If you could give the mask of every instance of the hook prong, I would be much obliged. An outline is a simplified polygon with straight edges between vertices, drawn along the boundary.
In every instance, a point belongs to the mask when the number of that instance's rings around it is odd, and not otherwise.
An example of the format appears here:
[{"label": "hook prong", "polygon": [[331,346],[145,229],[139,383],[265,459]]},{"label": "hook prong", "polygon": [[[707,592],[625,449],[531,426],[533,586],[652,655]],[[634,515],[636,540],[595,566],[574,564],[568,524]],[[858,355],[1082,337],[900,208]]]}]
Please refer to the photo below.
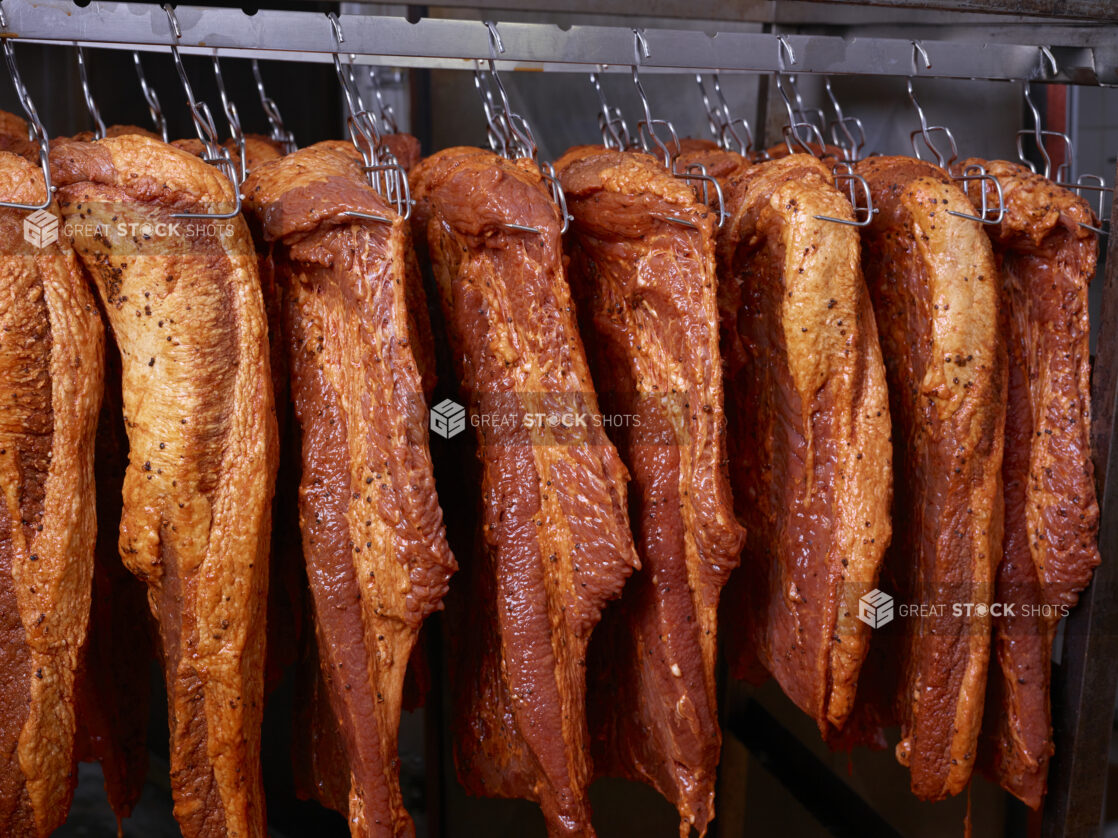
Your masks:
[{"label": "hook prong", "polygon": [[[1050,47],[1042,45],[1039,48],[1042,58],[1048,62],[1051,68],[1051,72],[1050,77],[1056,77],[1059,73],[1059,68],[1054,55]],[[1042,59],[1042,74],[1044,61]]]},{"label": "hook prong", "polygon": [[924,64],[924,69],[932,69],[932,64],[929,56],[923,45],[918,40],[912,40],[913,51],[912,60],[912,74],[915,75],[919,72],[917,61],[918,57],[922,59]]},{"label": "hook prong", "polygon": [[784,35],[778,35],[778,65],[781,71],[784,71],[788,65],[797,65],[797,59],[793,48]]},{"label": "hook prong", "polygon": [[496,54],[503,54],[505,50],[501,36],[494,21],[490,20],[485,22],[488,31],[490,44],[490,50],[491,58],[494,58]]}]

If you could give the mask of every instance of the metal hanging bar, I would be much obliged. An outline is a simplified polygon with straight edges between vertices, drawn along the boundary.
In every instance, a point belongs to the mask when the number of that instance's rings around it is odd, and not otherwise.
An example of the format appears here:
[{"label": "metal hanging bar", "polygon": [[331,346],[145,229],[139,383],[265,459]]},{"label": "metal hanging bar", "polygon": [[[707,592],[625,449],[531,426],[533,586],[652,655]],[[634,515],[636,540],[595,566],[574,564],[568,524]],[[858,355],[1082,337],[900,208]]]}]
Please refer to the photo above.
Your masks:
[{"label": "metal hanging bar", "polygon": [[484,76],[485,71],[479,61],[473,72],[473,78],[475,86],[480,98],[487,125],[487,138],[491,151],[503,157],[509,157],[509,140],[491,87],[487,82]]},{"label": "metal hanging bar", "polygon": [[[1024,79],[1022,83],[1025,102],[1032,120],[1032,127],[1017,131],[1017,151],[1020,162],[1034,172],[1038,170],[1025,153],[1024,139],[1031,136],[1043,163],[1043,177],[1052,179],[1058,186],[1074,191],[1081,198],[1084,190],[1098,193],[1097,216],[1100,220],[1098,226],[1079,221],[1079,226],[1102,236],[1109,235],[1106,225],[1110,222],[1104,217],[1105,195],[1114,193],[1113,187],[1106,186],[1105,179],[1095,174],[1085,173],[1076,176],[1076,149],[1068,133],[1044,129],[1038,107],[1032,99],[1030,79]],[[1059,75],[1059,67],[1051,48],[1040,45],[1039,50],[1042,56],[1040,67],[1041,79],[1045,78],[1045,69],[1049,69],[1048,78]],[[1057,167],[1054,177],[1052,171],[1052,159],[1047,147],[1046,137],[1058,140],[1063,148],[1063,162]]]},{"label": "metal hanging bar", "polygon": [[[782,69],[775,74],[776,87],[784,105],[789,120],[783,131],[789,153],[796,153],[793,141],[807,154],[816,157],[827,156],[827,148],[821,127],[825,122],[825,114],[820,108],[815,111],[806,109],[792,76],[782,72],[789,66],[797,64],[796,52],[783,36],[778,36],[778,62]],[[849,159],[835,162],[830,166],[833,184],[840,190],[845,189],[853,211],[853,220],[823,215],[813,215],[815,219],[849,226],[864,227],[869,225],[878,211],[873,204],[871,191],[865,179],[854,171],[853,162]],[[843,117],[827,78],[826,86],[840,121]],[[809,118],[808,113],[819,113],[819,123]],[[807,137],[802,136],[804,131],[808,133]],[[788,79],[788,90],[784,85]],[[813,141],[818,150],[812,146]]]},{"label": "metal hanging bar", "polygon": [[817,128],[816,132],[821,138],[826,128],[826,114],[822,108],[809,108],[805,106],[795,74],[788,74],[787,81],[792,93],[795,105],[795,111],[797,118],[803,122],[811,124]]},{"label": "metal hanging bar", "polygon": [[271,139],[281,145],[286,153],[292,153],[297,148],[293,133],[286,128],[278,107],[274,100],[267,94],[258,60],[252,58],[251,67],[261,104],[271,129]]},{"label": "metal hanging bar", "polygon": [[[681,170],[675,163],[681,147],[675,128],[670,121],[653,118],[650,104],[640,78],[640,68],[644,59],[649,58],[649,47],[642,29],[633,28],[633,38],[634,58],[631,67],[632,79],[641,102],[644,118],[638,122],[638,136],[640,146],[645,153],[653,154],[654,146],[662,163],[675,177],[697,182],[701,189],[701,200],[708,205],[710,190],[714,190],[717,202],[718,228],[728,219],[723,192],[717,180],[707,174],[705,167],[700,164],[690,164]],[[695,223],[679,216],[658,215],[654,212],[653,216],[669,222],[694,229],[699,229]],[[670,140],[665,140],[657,131],[658,126],[668,132]]]},{"label": "metal hanging bar", "polygon": [[702,74],[696,74],[695,79],[700,91],[700,97],[707,115],[708,125],[712,135],[716,142],[720,142],[723,128],[725,124],[725,117],[720,108],[715,107],[708,95],[703,76]]},{"label": "metal hanging bar", "polygon": [[[697,181],[701,191],[701,199],[703,203],[709,205],[709,199],[710,189],[714,192],[718,216],[717,227],[721,228],[729,218],[724,193],[718,180],[708,174],[704,166],[700,164],[691,164],[681,171],[678,166],[673,165],[672,174],[681,179]],[[674,216],[670,217],[664,216],[667,220],[694,228],[697,226],[691,222]]]},{"label": "metal hanging bar", "polygon": [[598,117],[600,133],[605,147],[615,150],[624,150],[632,147],[632,141],[627,124],[624,119],[620,108],[610,105],[601,86],[600,73],[604,71],[605,67],[599,67],[596,72],[590,73],[589,79],[597,94],[601,107]]},{"label": "metal hanging bar", "polygon": [[784,35],[778,35],[776,43],[778,69],[775,74],[775,85],[784,105],[788,121],[782,131],[786,146],[790,154],[797,153],[797,146],[800,152],[814,156],[818,155],[811,143],[816,144],[821,155],[825,150],[825,142],[819,128],[815,123],[801,118],[802,100],[792,81],[793,77],[787,74],[787,69],[797,64],[797,54]]},{"label": "metal hanging bar", "polygon": [[842,149],[848,162],[857,162],[862,156],[862,152],[865,146],[865,130],[862,122],[858,117],[845,115],[836,95],[833,90],[830,77],[825,75],[824,80],[825,90],[836,117],[827,125],[834,145]]},{"label": "metal hanging bar", "polygon": [[80,83],[86,107],[93,125],[93,131],[96,139],[103,139],[106,134],[106,127],[94,99],[89,80],[83,47],[74,42],[79,72]]},{"label": "metal hanging bar", "polygon": [[[398,133],[399,129],[394,109],[385,99],[383,92],[378,68],[372,66],[368,67],[368,78],[373,91],[376,108],[376,116],[380,119],[384,132],[388,134]],[[396,83],[401,79],[397,74]]]},{"label": "metal hanging bar", "polygon": [[234,185],[239,189],[247,176],[245,140],[236,104],[232,101],[226,90],[218,56],[215,49],[212,59],[212,65],[216,84],[224,113],[230,129],[231,138],[236,148],[238,157],[237,167],[238,178]]},{"label": "metal hanging bar", "polygon": [[[313,23],[318,13],[260,9],[250,17],[236,7],[178,7],[181,30],[178,46],[184,54],[210,55],[216,47],[221,56],[331,62],[332,36]],[[155,51],[166,49],[165,19],[156,4],[93,1],[78,9],[68,0],[8,0],[9,32],[24,41],[116,46]],[[488,38],[472,21],[424,18],[413,24],[403,17],[346,15],[347,38],[358,63],[404,67],[411,66],[462,68],[462,62],[488,59]],[[631,65],[632,37],[629,28],[579,25],[563,29],[553,24],[501,23],[505,49],[499,69],[526,68],[585,72],[597,65],[606,65],[611,72]],[[773,72],[779,69],[772,45],[777,35],[757,32],[723,32],[713,35],[697,30],[647,29],[644,34],[651,55],[642,62],[642,72],[672,71]],[[803,56],[795,72],[905,76],[911,63],[911,40],[898,38],[811,35],[783,35]],[[1034,45],[956,40],[922,41],[938,75],[953,78],[1014,80],[1036,75],[1037,51]],[[1108,59],[1107,45],[1075,46],[1054,82],[1118,84],[1118,63]]]},{"label": "metal hanging bar", "polygon": [[[340,19],[335,12],[328,12],[327,17],[330,24],[335,47],[332,57],[336,75],[343,91],[348,111],[347,126],[351,140],[364,161],[363,169],[369,183],[386,201],[394,206],[398,215],[405,220],[410,217],[412,202],[406,175],[384,143],[375,118],[368,112],[358,89],[353,69],[354,54],[349,54],[349,64],[343,66],[340,56],[342,45],[346,40]],[[390,218],[374,214],[351,211],[345,214],[390,223]]]},{"label": "metal hanging bar", "polygon": [[496,67],[496,56],[506,51],[495,21],[485,21],[489,41],[488,78],[493,84],[493,90],[497,96],[497,112],[503,125],[507,142],[508,157],[529,159],[538,162],[538,146],[530,126],[525,118],[513,110],[506,88]]},{"label": "metal hanging bar", "polygon": [[[474,73],[475,84],[481,96],[488,124],[490,143],[495,152],[509,159],[525,159],[534,163],[560,213],[561,224],[560,235],[569,229],[571,218],[567,208],[566,198],[552,164],[540,162],[537,143],[528,120],[513,110],[507,91],[496,66],[496,59],[505,49],[501,35],[494,21],[485,21],[489,45],[488,70],[483,69],[479,61]],[[542,234],[538,227],[505,222],[500,225],[507,229]]]},{"label": "metal hanging bar", "polygon": [[[51,182],[49,160],[49,140],[43,124],[19,72],[10,38],[0,36],[0,40],[13,85],[21,105],[27,117],[30,135],[30,139],[38,143],[41,170],[44,178],[45,196],[42,202],[34,204],[0,201],[0,207],[4,207],[37,212],[50,207],[55,189]],[[5,10],[0,0],[0,31],[9,32]]]},{"label": "metal hanging bar", "polygon": [[[1046,136],[1061,141],[1065,154],[1064,162],[1057,171],[1055,180],[1066,180],[1075,169],[1074,162],[1074,149],[1070,138],[1066,133],[1044,129],[1039,110],[1032,98],[1030,79],[1022,79],[1023,94],[1032,122],[1032,127],[1019,130],[1016,136],[1018,160],[1033,172],[1037,171],[1036,166],[1028,159],[1024,145],[1025,138],[1032,136],[1038,153],[1043,161],[1043,177],[1052,178],[1052,162],[1045,140]],[[1042,46],[1039,49],[1043,58],[1040,65],[1041,78],[1045,77],[1044,73],[1046,62],[1051,69],[1051,76],[1058,75],[1058,65],[1052,52],[1048,47]]]},{"label": "metal hanging bar", "polygon": [[[952,179],[961,183],[964,192],[969,199],[971,183],[977,183],[981,190],[979,211],[977,215],[947,209],[948,214],[990,225],[999,225],[1004,218],[1006,209],[1003,189],[997,178],[987,173],[981,164],[971,164],[965,168],[962,174],[952,174]],[[998,200],[995,206],[990,206],[990,188]]]},{"label": "metal hanging bar", "polygon": [[[346,41],[341,21],[337,14],[331,10],[326,16],[330,25],[334,44],[332,59],[336,76],[345,100],[347,112],[347,129],[352,143],[362,158],[364,171],[368,185],[384,197],[386,190],[382,178],[386,180],[391,175],[378,159],[378,151],[381,146],[381,138],[375,122],[365,109],[351,68],[346,68],[341,61],[342,44]],[[389,224],[393,223],[393,219],[386,215],[347,209],[342,215]],[[406,209],[410,213],[410,193]]]},{"label": "metal hanging bar", "polygon": [[[637,132],[639,143],[645,152],[652,153],[654,147],[666,168],[671,169],[673,159],[680,147],[678,137],[672,123],[667,120],[653,118],[650,104],[640,78],[640,68],[643,60],[650,56],[648,43],[643,30],[635,27],[632,31],[633,37],[633,60],[631,66],[632,80],[639,96],[644,117],[638,121]],[[671,141],[667,141],[658,134],[657,126],[667,130]]]},{"label": "metal hanging bar", "polygon": [[700,90],[701,97],[712,133],[720,148],[738,153],[748,157],[753,149],[753,138],[751,126],[743,117],[734,118],[722,90],[719,72],[712,73],[711,83],[714,100],[709,94],[702,74],[696,74],[695,78]]},{"label": "metal hanging bar", "polygon": [[[718,107],[723,113],[725,120],[723,128],[723,147],[731,148],[736,144],[738,152],[744,156],[748,156],[753,151],[754,141],[752,129],[748,121],[743,117],[732,117],[728,103],[722,91],[720,76],[716,71],[712,78],[712,84]],[[741,134],[735,126],[740,126]]]},{"label": "metal hanging bar", "polygon": [[232,184],[235,197],[234,206],[229,212],[193,213],[183,213],[171,214],[175,218],[203,218],[226,219],[235,217],[240,213],[241,205],[240,183],[236,169],[226,150],[220,145],[211,111],[206,103],[196,99],[178,48],[181,31],[175,11],[170,4],[164,4],[163,8],[171,31],[172,38],[170,49],[173,60],[186,96],[196,133],[204,148],[204,160],[222,171]]},{"label": "metal hanging bar", "polygon": [[[926,115],[915,94],[914,79],[920,71],[917,62],[918,57],[926,70],[933,66],[925,47],[918,41],[912,40],[911,70],[906,81],[907,94],[919,120],[919,129],[910,133],[910,140],[914,156],[922,160],[921,148],[917,141],[918,136],[922,141],[925,150],[932,153],[938,166],[947,170],[958,157],[957,146],[952,132],[945,126],[930,126]],[[948,142],[949,152],[940,149],[936,144],[935,137],[937,133],[943,135]]]},{"label": "metal hanging bar", "polygon": [[[955,210],[947,210],[947,214],[989,225],[999,225],[1005,216],[1004,194],[1000,183],[979,164],[970,164],[960,175],[954,171],[953,166],[958,157],[957,145],[953,134],[947,126],[930,126],[925,113],[915,95],[913,78],[920,72],[917,61],[918,57],[926,70],[933,66],[926,50],[920,41],[912,40],[912,70],[906,81],[907,94],[919,120],[920,128],[910,134],[910,139],[914,155],[918,159],[923,159],[917,139],[921,139],[925,148],[935,156],[937,165],[945,171],[951,179],[961,184],[962,191],[969,199],[971,183],[977,183],[981,189],[979,214],[975,215]],[[934,139],[937,133],[942,134],[947,140],[949,152],[939,149]],[[991,187],[997,198],[997,206],[990,206],[987,186]]]},{"label": "metal hanging bar", "polygon": [[144,73],[139,52],[133,50],[132,55],[134,64],[146,104],[154,126],[164,142],[169,142],[169,135],[166,120],[161,108],[160,102],[154,89],[149,84]]},{"label": "metal hanging bar", "polygon": [[871,191],[866,180],[855,172],[851,161],[836,161],[833,168],[833,182],[837,189],[843,190],[844,186],[853,211],[853,220],[821,215],[813,215],[815,219],[856,227],[865,227],[872,223],[875,215],[879,211],[873,204]]}]

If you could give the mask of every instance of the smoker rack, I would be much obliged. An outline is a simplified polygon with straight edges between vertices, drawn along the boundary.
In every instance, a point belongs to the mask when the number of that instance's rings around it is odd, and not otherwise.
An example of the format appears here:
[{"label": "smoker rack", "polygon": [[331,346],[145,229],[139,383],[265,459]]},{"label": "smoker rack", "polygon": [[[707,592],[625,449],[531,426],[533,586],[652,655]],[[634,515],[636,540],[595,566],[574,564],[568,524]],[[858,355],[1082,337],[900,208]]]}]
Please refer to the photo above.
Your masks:
[{"label": "smoker rack", "polygon": [[[720,19],[765,22],[763,32],[654,28],[644,30],[649,54],[641,60],[641,72],[793,73],[1033,81],[1090,85],[1118,85],[1118,5],[1104,0],[874,0],[862,4],[830,1],[789,3],[784,23],[774,25],[777,11],[758,1],[667,0],[655,5],[660,16]],[[1041,825],[1043,838],[1078,838],[1100,833],[1118,672],[1118,447],[1114,443],[1118,366],[1118,235],[1108,239],[1092,386],[1094,417],[1092,432],[1101,515],[1100,546],[1103,562],[1066,623],[1060,657],[1051,680],[1056,748]],[[318,12],[261,10],[250,15],[237,8],[179,6],[175,11],[180,29],[176,34],[160,5],[95,1],[80,7],[66,0],[2,0],[6,38],[19,42],[164,52],[176,41],[181,54],[330,63],[338,49],[329,20]],[[489,29],[479,21],[344,14],[345,51],[353,63],[411,68],[472,70],[494,58],[497,71],[628,72],[633,61],[633,29],[622,25],[499,23],[503,52],[492,55]],[[724,732],[739,739],[835,835],[898,836],[871,807],[754,701],[737,701],[725,709]],[[863,4],[925,13],[928,36],[917,42],[927,56],[916,73],[913,38],[878,37]],[[559,12],[553,0],[445,0],[443,6]],[[615,0],[577,1],[562,8],[565,15],[634,14],[632,4]],[[1032,15],[1028,18],[973,18],[983,25],[971,27],[960,12]],[[1051,73],[1041,46],[1051,47],[1059,72]],[[927,9],[944,9],[943,20],[927,18]],[[1118,219],[1118,201],[1114,201],[1111,220]],[[431,754],[436,771],[442,756]]]},{"label": "smoker rack", "polygon": [[[684,29],[650,29],[644,33],[650,50],[641,65],[642,72],[676,72],[704,70],[902,76],[913,75],[913,39],[784,33],[796,60],[786,64],[775,33],[721,32],[716,34]],[[250,16],[236,8],[179,6],[174,10],[180,25],[180,53],[329,63],[337,49],[329,20],[320,13],[262,10]],[[5,0],[8,34],[24,42],[72,44],[166,52],[175,37],[160,5],[95,1],[81,8],[65,0]],[[472,70],[475,62],[491,58],[488,29],[476,21],[424,18],[413,23],[402,17],[344,14],[345,48],[358,64]],[[604,71],[627,72],[633,61],[633,30],[622,26],[575,25],[565,29],[547,23],[500,23],[504,52],[497,56],[496,69],[585,72],[599,64]],[[963,79],[1016,80],[1045,77],[1039,47],[1027,41],[920,40],[931,67],[921,67],[920,76]],[[1111,59],[1112,39],[1098,38],[1064,48],[1054,28],[1052,46],[1060,71],[1046,81],[1085,84],[1118,84],[1118,66]]]}]

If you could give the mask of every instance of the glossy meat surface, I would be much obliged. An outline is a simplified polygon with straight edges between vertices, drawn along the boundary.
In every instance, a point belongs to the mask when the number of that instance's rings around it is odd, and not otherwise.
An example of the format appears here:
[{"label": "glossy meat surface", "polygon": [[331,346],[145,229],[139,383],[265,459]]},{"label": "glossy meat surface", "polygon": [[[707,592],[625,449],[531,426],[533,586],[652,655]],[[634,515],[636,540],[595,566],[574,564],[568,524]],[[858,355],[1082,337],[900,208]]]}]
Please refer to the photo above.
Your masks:
[{"label": "glossy meat surface", "polygon": [[719,299],[727,380],[731,475],[737,511],[748,533],[741,565],[724,599],[723,628],[732,674],[756,679],[770,672],[794,702],[814,719],[825,738],[842,728],[851,711],[870,629],[857,619],[859,598],[874,588],[891,534],[892,465],[888,395],[876,326],[860,263],[860,243],[856,228],[820,219],[820,215],[852,221],[850,202],[832,185],[829,171],[813,157],[795,155],[757,165],[727,186],[727,201],[731,214],[719,240]]},{"label": "glossy meat surface", "polygon": [[[0,227],[5,245],[0,256],[0,834],[14,838],[49,835],[66,820],[76,781],[75,677],[88,626],[96,530],[93,449],[103,381],[103,327],[84,273],[68,243],[63,240],[40,248],[24,240],[25,210],[1,209]],[[0,189],[6,202],[38,203],[45,193],[41,169],[14,155],[0,151]],[[47,210],[57,219],[57,205]]]},{"label": "glossy meat surface", "polygon": [[252,243],[243,219],[174,219],[173,213],[222,211],[232,205],[232,187],[217,171],[191,155],[145,136],[129,135],[90,143],[64,142],[52,150],[52,172],[77,253],[93,278],[123,359],[122,395],[129,447],[119,545],[126,567],[147,583],[149,603],[159,627],[169,700],[171,779],[175,815],[186,838],[263,838],[265,831],[259,753],[270,518],[277,445],[265,315]]},{"label": "glossy meat surface", "polygon": [[[480,149],[454,148],[425,159],[412,173],[417,234],[425,237],[465,401],[476,422],[482,482],[481,529],[476,553],[463,563],[461,619],[469,620],[470,631],[452,633],[450,654],[456,764],[461,782],[473,794],[529,798],[540,802],[551,835],[593,835],[586,791],[591,773],[585,710],[585,649],[605,603],[616,597],[638,561],[629,528],[625,469],[603,429],[593,423],[525,423],[526,416],[599,415],[597,400],[575,319],[563,264],[558,211],[533,164],[510,162]],[[509,224],[533,227],[535,231],[512,229]]]},{"label": "glossy meat surface", "polygon": [[935,165],[903,157],[874,157],[857,164],[856,171],[867,179],[878,214],[862,235],[864,272],[874,306],[889,385],[894,451],[893,540],[879,587],[901,603],[919,603],[923,608],[874,631],[872,660],[877,675],[889,684],[876,693],[881,704],[866,711],[884,722],[894,715],[902,727],[896,758],[910,769],[913,793],[931,801],[961,792],[972,774],[983,710],[991,627],[988,608],[993,597],[994,572],[1002,551],[1002,461],[1007,382],[1005,345],[999,322],[1000,284],[988,237],[978,222],[950,214],[973,212],[965,194]]},{"label": "glossy meat surface", "polygon": [[[725,423],[716,295],[713,214],[695,199],[687,182],[672,177],[652,156],[602,150],[556,166],[574,221],[567,241],[571,282],[597,387],[607,415],[622,419],[609,432],[633,478],[630,508],[642,567],[627,584],[620,602],[608,609],[590,648],[590,713],[595,771],[647,782],[675,803],[681,818],[681,835],[704,834],[714,811],[714,787],[721,743],[716,692],[717,610],[720,592],[738,558],[744,534],[734,516],[725,459]],[[667,219],[685,219],[691,227]]]},{"label": "glossy meat surface", "polygon": [[963,166],[978,162],[1001,182],[1006,208],[1005,219],[990,231],[1002,281],[1003,319],[1009,358],[1009,391],[1003,470],[1005,501],[1005,541],[997,576],[996,601],[1014,606],[1014,612],[994,618],[996,664],[991,666],[983,744],[979,754],[985,769],[1007,789],[1035,809],[1041,805],[1046,784],[1048,761],[1053,751],[1049,691],[1052,646],[1056,625],[1089,581],[1100,560],[1097,544],[1099,522],[1090,439],[1091,416],[1088,287],[1095,271],[1098,245],[1095,234],[1079,225],[1096,223],[1084,200],[1015,163],[968,160]]},{"label": "glossy meat surface", "polygon": [[[273,256],[284,299],[284,325],[292,371],[292,391],[303,440],[300,518],[308,576],[313,598],[319,656],[330,708],[340,730],[344,759],[349,768],[348,819],[354,836],[390,836],[415,834],[400,792],[396,743],[404,675],[422,621],[440,605],[455,564],[447,545],[427,443],[427,412],[407,303],[410,233],[405,224],[367,184],[358,159],[325,144],[300,150],[255,170],[245,184],[248,210],[258,218],[265,240],[274,243]],[[344,216],[345,211],[372,213],[390,219],[390,224]]]}]

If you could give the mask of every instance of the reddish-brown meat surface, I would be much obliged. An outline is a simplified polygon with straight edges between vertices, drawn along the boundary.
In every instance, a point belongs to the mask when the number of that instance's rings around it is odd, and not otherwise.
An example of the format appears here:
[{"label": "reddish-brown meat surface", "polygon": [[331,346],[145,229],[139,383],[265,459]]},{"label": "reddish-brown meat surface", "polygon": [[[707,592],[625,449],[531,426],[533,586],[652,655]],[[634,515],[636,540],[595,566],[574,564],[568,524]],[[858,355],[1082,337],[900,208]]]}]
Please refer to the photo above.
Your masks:
[{"label": "reddish-brown meat surface", "polygon": [[124,479],[119,545],[126,567],[148,584],[148,600],[159,627],[169,702],[171,779],[175,815],[186,838],[263,838],[266,830],[259,750],[263,694],[264,647],[271,504],[276,468],[276,434],[265,315],[253,246],[243,219],[174,219],[173,213],[215,211],[232,205],[232,187],[215,169],[186,153],[146,136],[129,135],[92,142],[65,142],[51,151],[52,172],[75,249],[95,283],[122,357],[122,394],[130,460]]},{"label": "reddish-brown meat surface", "polygon": [[[300,517],[318,640],[318,654],[332,713],[337,722],[350,776],[348,818],[354,836],[390,836],[415,834],[400,792],[396,743],[405,670],[422,621],[439,607],[455,565],[446,542],[427,444],[427,415],[421,374],[411,348],[419,343],[411,331],[406,292],[410,239],[407,226],[366,183],[358,160],[327,145],[307,148],[255,170],[246,182],[247,208],[257,216],[265,240],[276,243],[273,255],[285,299],[284,328],[290,351],[293,397],[304,440]],[[388,224],[345,216],[346,211],[372,213],[389,219]]]},{"label": "reddish-brown meat surface", "polygon": [[[829,168],[839,161],[845,160],[845,154],[842,148],[830,144],[820,145],[816,142],[810,142],[806,145],[811,149],[811,153]],[[793,141],[791,149],[788,142],[779,143],[769,148],[765,152],[770,160],[775,160],[795,154],[804,153],[804,149]]]},{"label": "reddish-brown meat surface", "polygon": [[870,631],[858,618],[858,598],[874,588],[891,532],[892,477],[888,393],[874,318],[860,263],[858,230],[816,216],[853,220],[850,204],[832,185],[829,171],[813,157],[796,155],[758,165],[733,180],[726,190],[730,217],[719,240],[719,299],[727,380],[731,475],[737,512],[748,532],[742,562],[723,600],[723,629],[731,670],[737,677],[759,678],[771,672],[794,703],[813,717],[825,738],[842,728],[851,711]]},{"label": "reddish-brown meat surface", "polygon": [[[450,668],[458,776],[469,793],[528,798],[540,802],[551,835],[593,835],[586,791],[591,775],[585,709],[585,649],[605,603],[616,596],[638,561],[628,525],[626,471],[603,429],[594,423],[563,422],[564,416],[598,417],[597,401],[576,323],[562,260],[559,214],[533,164],[511,162],[479,149],[454,148],[436,154],[412,170],[418,232],[425,237],[466,404],[476,421],[482,479],[482,525],[476,553],[463,566],[460,630],[451,633]],[[510,228],[510,224],[532,227],[533,231]]]},{"label": "reddish-brown meat surface", "polygon": [[886,368],[893,426],[894,466],[893,540],[879,586],[900,604],[922,606],[918,614],[900,614],[887,627],[875,630],[868,670],[888,683],[866,691],[865,711],[855,726],[896,717],[902,727],[896,758],[910,768],[913,793],[924,799],[936,800],[963,790],[972,774],[982,716],[989,649],[994,573],[1002,548],[1002,498],[1001,475],[1006,399],[1006,350],[999,322],[999,281],[989,241],[979,222],[950,214],[974,212],[965,196],[938,167],[908,157],[875,157],[856,165],[870,186],[877,216],[863,234],[863,267],[873,303]]},{"label": "reddish-brown meat surface", "polygon": [[[299,799],[313,799],[323,806],[348,817],[351,785],[351,774],[343,740],[332,708],[329,687],[321,669],[317,639],[309,632],[303,639],[303,654],[298,663],[295,676],[294,719],[291,760],[295,790]],[[308,604],[307,611],[309,617],[313,618],[313,607]]]},{"label": "reddish-brown meat surface", "polygon": [[383,143],[395,158],[397,162],[406,172],[410,172],[421,159],[421,151],[420,144],[417,138],[409,134],[390,134],[383,137]]},{"label": "reddish-brown meat surface", "polygon": [[[752,164],[750,159],[736,152],[722,149],[712,143],[700,145],[696,144],[689,145],[684,140],[684,148],[675,161],[676,170],[682,172],[700,172],[716,179],[725,192],[730,182],[744,173]],[[713,207],[716,207],[717,193],[708,185],[705,192],[706,202]],[[702,181],[689,181],[700,196],[704,194]],[[724,201],[729,198],[724,194]]]},{"label": "reddish-brown meat surface", "polygon": [[0,151],[5,151],[23,157],[38,166],[40,160],[38,144],[33,142],[29,138],[27,122],[21,117],[9,112],[0,110]]},{"label": "reddish-brown meat surface", "polygon": [[590,715],[595,771],[643,781],[658,789],[678,807],[684,837],[694,828],[703,836],[714,811],[714,786],[721,742],[717,710],[715,674],[717,606],[721,589],[736,563],[744,535],[734,516],[725,466],[725,425],[717,317],[713,216],[688,187],[648,155],[602,150],[556,166],[574,219],[568,242],[570,276],[595,379],[607,415],[619,420],[609,431],[633,477],[631,508],[642,567],[629,582],[618,604],[609,608],[590,648]]},{"label": "reddish-brown meat surface", "polygon": [[155,659],[155,638],[143,583],[127,571],[121,560],[118,543],[118,529],[122,511],[122,487],[128,460],[128,446],[122,411],[120,354],[109,338],[106,349],[104,396],[97,430],[95,456],[96,501],[98,524],[89,635],[77,682],[80,760],[100,762],[108,798],[119,822],[129,816],[142,791],[148,770],[147,732],[149,715],[150,665]]},{"label": "reddish-brown meat surface", "polygon": [[[66,820],[76,781],[76,673],[87,634],[97,521],[94,497],[94,445],[104,372],[103,327],[84,273],[67,241],[34,245],[24,238],[26,211],[7,208],[0,210],[0,235],[5,244],[0,255],[0,668],[0,834],[14,838],[46,838]],[[6,202],[39,203],[46,193],[40,168],[10,153],[0,152],[0,190]],[[47,211],[57,223],[59,209],[52,203]]]},{"label": "reddish-brown meat surface", "polygon": [[1053,750],[1049,698],[1051,651],[1056,625],[1086,585],[1100,560],[1097,544],[1099,516],[1090,446],[1091,425],[1088,290],[1097,259],[1097,237],[1079,223],[1093,224],[1092,215],[1083,199],[1018,165],[1003,161],[966,161],[981,164],[1002,184],[1006,217],[990,231],[1003,282],[1003,319],[1009,358],[1009,391],[1003,470],[1005,501],[1005,541],[997,578],[996,602],[1013,606],[1013,613],[999,613],[994,620],[997,666],[991,666],[981,760],[983,767],[1007,789],[1035,809],[1044,796],[1048,763]]},{"label": "reddish-brown meat surface", "polygon": [[[105,133],[105,137],[117,137],[127,135],[139,135],[146,136],[153,139],[160,139],[159,135],[147,129],[138,126],[125,124],[115,124],[107,127]],[[95,131],[82,131],[68,138],[61,138],[57,141],[63,141],[67,139],[90,142],[96,139]],[[52,145],[56,142],[52,139]]]},{"label": "reddish-brown meat surface", "polygon": [[[246,134],[244,138],[245,142],[245,168],[249,173],[262,164],[283,156],[283,148],[279,142],[261,134]],[[201,141],[195,138],[173,140],[172,145],[198,157],[203,157],[205,148]],[[237,144],[230,138],[223,145],[234,161],[238,162],[239,150]],[[142,132],[147,135],[154,137],[150,132]]]}]

